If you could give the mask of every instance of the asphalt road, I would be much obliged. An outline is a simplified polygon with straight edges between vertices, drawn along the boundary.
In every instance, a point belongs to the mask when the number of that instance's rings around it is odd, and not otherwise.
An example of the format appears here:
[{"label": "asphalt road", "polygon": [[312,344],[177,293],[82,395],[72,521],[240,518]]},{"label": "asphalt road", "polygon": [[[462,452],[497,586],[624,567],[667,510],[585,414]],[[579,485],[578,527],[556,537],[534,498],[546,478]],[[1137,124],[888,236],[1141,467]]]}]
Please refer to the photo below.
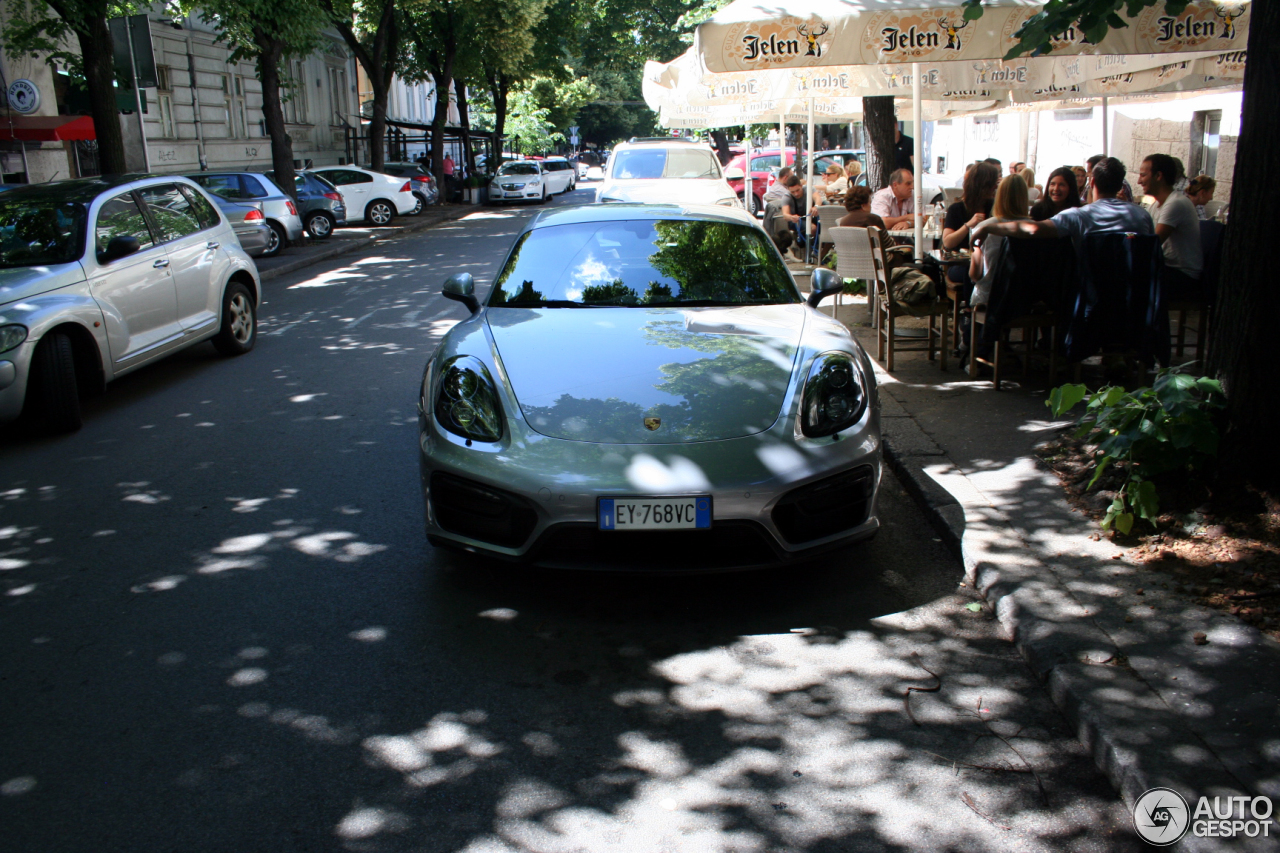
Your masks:
[{"label": "asphalt road", "polygon": [[465,269],[485,288],[528,210],[482,210],[467,218],[270,282],[257,349],[241,359],[223,360],[206,344],[121,380],[88,405],[82,432],[50,440],[11,429],[0,435],[0,850],[26,853],[380,851],[662,852],[1137,850],[1123,808],[985,610],[971,611],[961,571],[891,476],[883,486],[880,536],[812,567],[734,576],[644,578],[499,568],[431,549],[424,540],[417,478],[415,401],[421,369],[437,340],[466,310],[438,296],[443,278]]}]

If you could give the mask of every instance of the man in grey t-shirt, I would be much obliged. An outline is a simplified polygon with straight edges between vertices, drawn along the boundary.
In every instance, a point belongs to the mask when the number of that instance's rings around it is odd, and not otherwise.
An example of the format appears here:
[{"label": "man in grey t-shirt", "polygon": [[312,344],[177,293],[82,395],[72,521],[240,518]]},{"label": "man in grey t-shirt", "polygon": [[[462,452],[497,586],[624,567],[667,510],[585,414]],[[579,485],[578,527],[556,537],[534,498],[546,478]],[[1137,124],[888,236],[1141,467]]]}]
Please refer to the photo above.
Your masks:
[{"label": "man in grey t-shirt", "polygon": [[1203,266],[1203,259],[1198,216],[1193,203],[1182,193],[1173,191],[1174,185],[1183,177],[1183,166],[1180,160],[1166,154],[1154,154],[1145,158],[1140,168],[1139,181],[1145,192],[1156,199],[1158,206],[1155,212],[1156,228],[1155,233],[1162,243],[1165,265],[1162,277],[1162,288],[1166,299],[1197,298],[1201,292],[1200,278]]}]

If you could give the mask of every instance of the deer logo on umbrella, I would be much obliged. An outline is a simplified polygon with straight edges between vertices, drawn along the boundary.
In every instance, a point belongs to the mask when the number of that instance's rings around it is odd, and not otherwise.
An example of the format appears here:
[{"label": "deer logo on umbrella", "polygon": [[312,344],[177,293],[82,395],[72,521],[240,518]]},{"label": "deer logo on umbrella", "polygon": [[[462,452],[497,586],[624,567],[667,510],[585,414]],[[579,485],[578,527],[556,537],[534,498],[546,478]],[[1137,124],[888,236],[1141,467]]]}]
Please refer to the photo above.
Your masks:
[{"label": "deer logo on umbrella", "polygon": [[943,49],[960,50],[962,46],[962,42],[959,36],[959,31],[969,25],[970,21],[965,21],[958,25],[950,23],[945,17],[938,20],[937,25],[947,35],[947,43]]},{"label": "deer logo on umbrella", "polygon": [[829,24],[823,23],[821,29],[810,32],[807,24],[802,24],[797,27],[798,31],[806,40],[808,49],[805,56],[821,57],[821,46],[817,38],[829,31]]}]

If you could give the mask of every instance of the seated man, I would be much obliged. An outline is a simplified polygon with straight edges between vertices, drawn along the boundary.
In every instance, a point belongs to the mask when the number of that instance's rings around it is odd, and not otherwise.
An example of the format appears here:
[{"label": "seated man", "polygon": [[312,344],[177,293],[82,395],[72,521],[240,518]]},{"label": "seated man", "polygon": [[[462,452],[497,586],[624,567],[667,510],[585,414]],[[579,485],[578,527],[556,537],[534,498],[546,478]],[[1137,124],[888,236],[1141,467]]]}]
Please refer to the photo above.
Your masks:
[{"label": "seated man", "polygon": [[898,169],[891,174],[890,185],[875,193],[871,202],[871,213],[878,215],[890,231],[914,224],[915,213],[914,204],[914,177],[912,171],[905,169]]},{"label": "seated man", "polygon": [[1183,176],[1183,166],[1180,160],[1167,154],[1154,154],[1145,158],[1140,168],[1139,183],[1146,194],[1155,198],[1156,206],[1153,212],[1156,236],[1161,240],[1165,264],[1160,278],[1165,299],[1187,299],[1200,297],[1203,256],[1200,235],[1199,218],[1194,203],[1188,196],[1173,189]]}]

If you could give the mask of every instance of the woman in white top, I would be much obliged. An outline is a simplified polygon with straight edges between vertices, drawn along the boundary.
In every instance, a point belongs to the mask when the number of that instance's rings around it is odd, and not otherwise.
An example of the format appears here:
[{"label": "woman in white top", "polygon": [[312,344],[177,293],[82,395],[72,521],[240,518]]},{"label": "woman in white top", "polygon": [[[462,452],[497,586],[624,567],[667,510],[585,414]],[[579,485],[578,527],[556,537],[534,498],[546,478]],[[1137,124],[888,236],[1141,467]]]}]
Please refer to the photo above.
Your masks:
[{"label": "woman in white top", "polygon": [[[970,303],[975,306],[985,306],[989,298],[996,268],[1007,244],[1007,238],[995,235],[986,235],[980,242],[979,250],[973,253],[970,266],[970,276],[976,283]],[[993,220],[999,222],[1030,219],[1029,212],[1028,187],[1021,175],[1010,175],[1003,179],[997,189],[993,207]]]}]

